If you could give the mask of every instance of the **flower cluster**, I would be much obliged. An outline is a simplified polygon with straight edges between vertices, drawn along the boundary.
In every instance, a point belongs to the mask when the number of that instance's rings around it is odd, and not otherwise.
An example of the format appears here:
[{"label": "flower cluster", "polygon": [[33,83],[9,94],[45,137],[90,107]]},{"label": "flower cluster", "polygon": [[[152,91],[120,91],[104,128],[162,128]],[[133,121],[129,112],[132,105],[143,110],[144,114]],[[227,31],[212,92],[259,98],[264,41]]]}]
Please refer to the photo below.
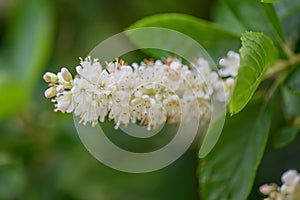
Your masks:
[{"label": "flower cluster", "polygon": [[300,174],[295,170],[288,170],[282,175],[281,180],[283,184],[279,187],[276,183],[262,185],[260,188],[261,193],[268,196],[269,197],[264,199],[267,200],[300,200]]},{"label": "flower cluster", "polygon": [[[114,121],[117,129],[122,124],[126,126],[131,122],[138,123],[142,126],[147,126],[148,130],[155,129],[166,122],[173,123],[181,122],[182,118],[186,120],[192,120],[199,117],[202,123],[209,121],[211,112],[210,101],[213,96],[219,101],[226,103],[229,99],[234,83],[234,78],[237,74],[239,63],[239,54],[230,51],[226,57],[220,60],[221,69],[218,71],[212,71],[206,59],[200,58],[189,66],[183,64],[180,59],[170,57],[163,60],[146,60],[140,64],[134,63],[130,65],[121,60],[116,59],[114,62],[107,63],[104,69],[97,59],[92,59],[88,57],[84,59],[80,59],[80,65],[76,67],[77,74],[74,79],[68,70],[64,67],[57,75],[49,72],[44,75],[44,80],[49,83],[50,88],[45,91],[45,95],[48,99],[54,97],[55,107],[55,111],[67,112],[68,113],[72,112],[81,118],[80,122],[84,124],[90,122],[94,127],[99,121],[103,123],[106,117]],[[197,105],[199,109],[195,109]]]}]

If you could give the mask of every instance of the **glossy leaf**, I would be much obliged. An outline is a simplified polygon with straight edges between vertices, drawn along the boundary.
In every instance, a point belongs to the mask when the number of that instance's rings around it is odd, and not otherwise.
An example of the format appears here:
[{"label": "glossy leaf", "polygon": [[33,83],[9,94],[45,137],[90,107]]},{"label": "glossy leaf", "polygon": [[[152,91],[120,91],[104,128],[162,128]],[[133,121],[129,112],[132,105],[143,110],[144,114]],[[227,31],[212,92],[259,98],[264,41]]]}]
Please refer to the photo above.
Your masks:
[{"label": "glossy leaf", "polygon": [[[261,3],[257,0],[242,0],[244,1],[236,0],[220,0],[216,7],[213,18],[215,22],[221,25],[226,30],[241,34],[249,30],[258,32],[262,32],[272,39],[277,47],[283,48],[285,39],[281,25],[274,8],[272,4]],[[282,52],[283,56],[285,54]]]},{"label": "glossy leaf", "polygon": [[235,87],[229,104],[229,109],[231,114],[235,114],[242,110],[250,100],[258,86],[261,82],[264,74],[266,70],[270,65],[276,58],[277,53],[272,41],[268,37],[261,33],[251,32],[247,32],[242,35],[241,42],[242,40],[242,46],[240,50],[240,54],[241,58],[240,65]]},{"label": "glossy leaf", "polygon": [[281,89],[281,91],[283,102],[283,112],[285,116],[286,120],[288,124],[294,124],[295,120],[300,117],[300,95],[298,94],[296,94],[287,87],[284,84]]},{"label": "glossy leaf", "polygon": [[291,91],[293,93],[300,95],[300,78],[299,80],[300,74],[300,64],[294,68],[289,74],[287,78],[285,79],[284,83],[285,87]]},{"label": "glossy leaf", "polygon": [[295,49],[297,41],[299,41],[300,37],[300,1],[298,0],[282,0],[282,1],[275,3],[274,4],[275,7],[282,25],[283,29],[286,39],[287,44],[290,48]]},{"label": "glossy leaf", "polygon": [[220,138],[217,144],[209,155],[200,161],[199,175],[201,199],[206,200],[234,199],[245,200],[250,192],[258,166],[263,155],[267,140],[271,121],[271,102],[264,106],[261,99],[257,99],[252,101],[245,109],[238,114],[231,117],[227,116],[224,128]]},{"label": "glossy leaf", "polygon": [[211,121],[210,123],[211,123],[202,140],[201,149],[200,147],[199,154],[199,158],[204,158],[213,148],[217,142],[221,134],[224,123],[226,116],[226,111],[224,110],[225,112],[221,114],[220,115],[215,121]]},{"label": "glossy leaf", "polygon": [[[190,16],[182,14],[161,14],[147,17],[135,23],[129,27],[129,29],[147,27],[159,27],[171,29],[185,34],[190,37],[196,41],[205,48],[205,49],[214,60],[214,61],[218,61],[222,57],[230,50],[236,50],[240,47],[240,42],[238,39],[238,35],[225,30],[218,26],[212,23]],[[157,43],[162,46],[164,46],[168,49],[173,48],[178,41],[174,40],[170,41],[169,37],[165,37],[162,35],[152,35],[152,38],[146,37],[137,37],[129,36],[139,47],[146,42]],[[183,45],[176,47],[187,51],[192,50],[187,46],[186,48],[183,43]],[[165,55],[160,52],[156,54],[150,51],[151,55],[160,57]]]},{"label": "glossy leaf", "polygon": [[298,133],[300,130],[299,128],[291,126],[287,127],[285,127],[278,131],[274,137],[274,141],[273,141],[275,148],[281,148],[286,146],[292,142],[296,137]]}]

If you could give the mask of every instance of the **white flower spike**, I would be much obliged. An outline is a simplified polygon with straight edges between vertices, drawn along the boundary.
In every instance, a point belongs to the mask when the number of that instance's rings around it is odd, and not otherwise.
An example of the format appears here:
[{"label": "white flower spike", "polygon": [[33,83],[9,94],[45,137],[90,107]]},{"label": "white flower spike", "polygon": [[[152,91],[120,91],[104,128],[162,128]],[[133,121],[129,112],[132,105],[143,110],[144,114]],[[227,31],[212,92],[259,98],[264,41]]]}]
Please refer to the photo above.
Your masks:
[{"label": "white flower spike", "polygon": [[[49,72],[45,73],[43,77],[45,81],[49,83],[50,88],[46,90],[45,94],[46,98],[50,98],[54,97],[55,107],[55,111],[67,112],[68,113],[72,112],[81,118],[80,123],[91,123],[93,127],[99,122],[104,122],[106,118],[114,121],[116,129],[122,124],[126,127],[130,123],[138,123],[142,126],[146,126],[148,130],[156,129],[166,122],[173,123],[179,123],[183,117],[189,121],[199,117],[202,125],[210,121],[210,100],[214,94],[219,102],[227,103],[230,97],[234,83],[234,78],[237,74],[239,62],[239,55],[233,52],[229,52],[226,58],[221,59],[220,64],[223,67],[218,72],[212,71],[206,59],[200,58],[192,65],[195,69],[183,64],[179,59],[170,57],[164,60],[153,61],[146,60],[140,64],[134,63],[131,65],[119,60],[109,63],[103,68],[97,59],[92,59],[88,57],[84,59],[80,59],[80,65],[76,67],[77,74],[74,79],[68,70],[64,67],[57,75]],[[221,78],[218,74],[225,77]],[[199,109],[193,109],[197,106]]]}]

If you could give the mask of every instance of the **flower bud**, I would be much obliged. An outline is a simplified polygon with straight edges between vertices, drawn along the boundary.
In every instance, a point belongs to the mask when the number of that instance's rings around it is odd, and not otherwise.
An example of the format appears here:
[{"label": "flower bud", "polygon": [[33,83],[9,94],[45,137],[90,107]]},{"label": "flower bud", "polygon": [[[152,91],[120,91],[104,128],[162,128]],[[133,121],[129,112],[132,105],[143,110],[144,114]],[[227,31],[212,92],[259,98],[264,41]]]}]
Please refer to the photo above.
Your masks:
[{"label": "flower bud", "polygon": [[57,83],[58,82],[58,78],[56,74],[50,72],[46,72],[43,76],[43,78],[46,82],[50,83],[48,82]]},{"label": "flower bud", "polygon": [[62,85],[58,85],[56,88],[56,92],[58,93],[62,93],[64,90],[64,86]]},{"label": "flower bud", "polygon": [[262,185],[259,189],[262,194],[267,195],[271,194],[271,192],[276,191],[277,185],[275,184],[264,184],[266,185]]},{"label": "flower bud", "polygon": [[56,89],[55,87],[51,87],[49,88],[44,92],[46,93],[44,93],[46,98],[51,98],[55,96],[57,94]]},{"label": "flower bud", "polygon": [[70,82],[72,80],[72,76],[70,72],[69,72],[67,68],[63,67],[61,70],[61,74],[63,78],[66,82]]}]

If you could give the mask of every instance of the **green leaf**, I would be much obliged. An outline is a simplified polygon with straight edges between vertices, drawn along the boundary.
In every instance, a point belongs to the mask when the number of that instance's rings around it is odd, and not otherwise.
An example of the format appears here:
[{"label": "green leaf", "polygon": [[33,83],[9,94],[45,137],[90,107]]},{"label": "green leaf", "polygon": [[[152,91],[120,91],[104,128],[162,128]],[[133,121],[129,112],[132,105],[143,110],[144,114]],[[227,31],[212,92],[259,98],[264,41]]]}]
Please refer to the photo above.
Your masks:
[{"label": "green leaf", "polygon": [[291,125],[292,124],[294,124],[296,119],[300,117],[300,97],[299,93],[294,92],[294,91],[289,89],[285,83],[284,82],[281,88],[281,92],[283,101],[283,112],[285,116],[287,123]]},{"label": "green leaf", "polygon": [[53,30],[54,24],[51,9],[46,1],[29,0],[25,2],[21,1],[17,2],[16,6],[7,24],[5,45],[6,47],[6,53],[0,55],[1,64],[0,87],[0,93],[3,94],[3,98],[0,98],[0,119],[18,111],[26,104],[36,87],[35,86],[41,77],[41,73],[49,56],[50,47],[53,40]]},{"label": "green leaf", "polygon": [[[149,17],[147,17],[135,23],[128,28],[131,29],[135,28],[152,27],[158,27],[171,29],[185,34],[193,39],[203,46],[205,49],[214,60],[214,61],[218,61],[222,57],[230,50],[237,50],[240,45],[240,41],[238,39],[238,35],[231,33],[214,24],[194,17],[182,14],[160,14]],[[128,37],[139,46],[141,46],[150,43],[157,46],[157,45],[170,49],[193,52],[187,45],[179,43],[174,38],[170,38],[166,35],[151,35],[146,33],[145,35],[134,36],[134,34]],[[161,51],[158,57],[164,56]],[[153,56],[153,51],[151,52]]]},{"label": "green leaf", "polygon": [[261,0],[262,3],[272,3],[277,2],[282,0]]},{"label": "green leaf", "polygon": [[283,1],[275,3],[274,5],[278,14],[278,16],[281,22],[286,39],[286,40],[287,45],[292,49],[296,48],[297,41],[299,41],[300,37],[300,1],[298,0],[283,0]]},{"label": "green leaf", "polygon": [[234,199],[242,200],[246,199],[251,189],[259,163],[261,159],[266,145],[271,121],[271,114],[272,100],[265,105],[263,103],[261,99],[255,99],[242,111],[238,114],[231,117],[227,116],[224,128],[220,138],[218,142],[210,154],[205,158],[200,161],[199,175],[201,199],[206,200]]},{"label": "green leaf", "polygon": [[6,68],[10,73],[22,82],[23,86],[29,89],[35,85],[36,81],[40,79],[40,75],[45,66],[45,62],[47,61],[52,43],[54,30],[54,23],[50,5],[45,1],[33,0],[29,0],[25,2],[21,1],[16,8],[13,16],[11,17],[7,32],[7,36],[8,44],[7,42],[9,56],[6,59],[11,61]]},{"label": "green leaf", "polygon": [[300,78],[299,80],[300,74],[300,64],[298,64],[289,74],[285,80],[284,83],[285,87],[291,91],[292,93],[300,95]]},{"label": "green leaf", "polygon": [[221,134],[222,130],[219,130],[223,127],[225,118],[226,117],[226,113],[224,113],[217,117],[218,118],[214,121],[209,123],[212,123],[209,127],[206,133],[205,133],[201,147],[199,151],[199,158],[204,158],[213,148],[217,142]]},{"label": "green leaf", "polygon": [[282,128],[280,131],[278,131],[274,137],[273,143],[275,148],[282,148],[286,146],[292,142],[296,137],[299,131],[299,128],[291,126],[290,126]]},{"label": "green leaf", "polygon": [[[213,14],[213,20],[218,24],[224,28],[226,30],[234,33],[240,35],[245,32],[246,29],[244,25],[234,14],[230,9],[228,6],[226,6],[225,2],[221,0],[216,6],[214,11]],[[230,28],[233,27],[235,28]]]},{"label": "green leaf", "polygon": [[[219,24],[225,29],[232,32],[241,34],[249,30],[257,32],[262,32],[272,39],[277,47],[279,47],[280,50],[284,48],[285,44],[285,40],[282,28],[274,8],[272,4],[263,4],[256,0],[220,0],[215,9],[213,16],[215,22]],[[284,55],[283,51],[280,53]]]},{"label": "green leaf", "polygon": [[277,53],[272,41],[268,37],[261,33],[247,32],[241,36],[242,46],[240,50],[240,54],[241,58],[240,65],[235,87],[229,104],[229,109],[231,114],[235,114],[242,110],[250,100],[258,86],[261,82],[264,74],[269,65],[273,62],[276,58]]}]

